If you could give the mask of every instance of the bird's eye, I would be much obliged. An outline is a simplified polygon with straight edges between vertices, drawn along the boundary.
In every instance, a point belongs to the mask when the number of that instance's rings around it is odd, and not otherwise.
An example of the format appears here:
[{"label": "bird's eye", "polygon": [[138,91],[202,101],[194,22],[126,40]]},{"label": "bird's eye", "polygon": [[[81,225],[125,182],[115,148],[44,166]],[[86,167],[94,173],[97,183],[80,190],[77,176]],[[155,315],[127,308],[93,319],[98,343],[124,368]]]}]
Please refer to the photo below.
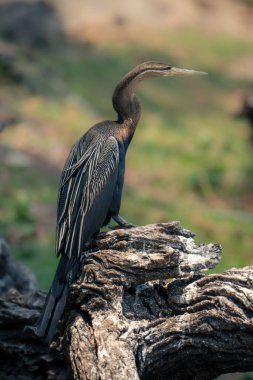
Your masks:
[{"label": "bird's eye", "polygon": [[160,68],[165,71],[169,71],[172,67],[171,66],[168,66]]}]

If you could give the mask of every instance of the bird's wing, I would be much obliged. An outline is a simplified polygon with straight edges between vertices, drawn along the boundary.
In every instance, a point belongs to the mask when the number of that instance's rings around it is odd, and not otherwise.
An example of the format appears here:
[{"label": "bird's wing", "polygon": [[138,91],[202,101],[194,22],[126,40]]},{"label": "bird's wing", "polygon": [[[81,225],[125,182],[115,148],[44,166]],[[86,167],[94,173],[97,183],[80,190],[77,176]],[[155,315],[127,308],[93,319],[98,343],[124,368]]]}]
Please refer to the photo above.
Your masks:
[{"label": "bird's wing", "polygon": [[96,232],[99,230],[105,220],[107,214],[111,203],[114,189],[115,188],[118,174],[119,148],[117,140],[112,136],[102,141],[89,142],[87,150],[81,140],[77,145],[73,147],[65,166],[61,178],[58,202],[57,225],[57,243],[56,247],[57,255],[64,254],[71,256],[74,251],[78,251],[74,255],[79,255],[84,243]]}]

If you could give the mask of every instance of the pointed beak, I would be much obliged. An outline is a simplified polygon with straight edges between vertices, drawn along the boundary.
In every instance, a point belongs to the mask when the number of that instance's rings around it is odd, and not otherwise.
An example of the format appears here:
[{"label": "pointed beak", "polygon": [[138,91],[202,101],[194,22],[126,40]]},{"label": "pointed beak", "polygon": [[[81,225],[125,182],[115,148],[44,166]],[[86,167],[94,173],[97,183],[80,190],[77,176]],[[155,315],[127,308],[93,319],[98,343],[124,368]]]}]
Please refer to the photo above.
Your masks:
[{"label": "pointed beak", "polygon": [[176,75],[180,74],[185,75],[205,75],[208,73],[199,71],[185,69],[175,68],[177,67],[172,67],[170,70],[170,75]]}]

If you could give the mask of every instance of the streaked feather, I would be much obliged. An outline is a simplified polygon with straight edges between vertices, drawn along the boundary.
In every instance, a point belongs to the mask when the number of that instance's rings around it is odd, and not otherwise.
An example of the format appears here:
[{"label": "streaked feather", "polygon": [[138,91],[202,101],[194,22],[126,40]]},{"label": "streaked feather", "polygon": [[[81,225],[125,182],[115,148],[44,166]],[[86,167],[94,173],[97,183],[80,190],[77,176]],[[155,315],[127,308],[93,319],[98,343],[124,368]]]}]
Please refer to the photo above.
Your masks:
[{"label": "streaked feather", "polygon": [[[74,241],[79,241],[78,250],[81,250],[82,235],[86,235],[84,230],[87,223],[85,216],[92,206],[98,197],[98,194],[102,192],[111,176],[114,175],[116,180],[118,170],[119,154],[119,149],[117,140],[113,136],[109,136],[106,140],[94,139],[85,152],[83,152],[83,141],[79,141],[73,148],[64,168],[60,184],[60,188],[58,202],[57,244],[57,254],[66,254],[71,256],[74,248]],[[111,202],[108,202],[106,213],[107,213]],[[107,195],[107,198],[112,196],[113,188],[112,193]],[[79,255],[80,251],[74,254]],[[101,224],[104,224],[102,219]],[[102,214],[105,212],[101,210]],[[97,218],[100,219],[98,214]]]}]

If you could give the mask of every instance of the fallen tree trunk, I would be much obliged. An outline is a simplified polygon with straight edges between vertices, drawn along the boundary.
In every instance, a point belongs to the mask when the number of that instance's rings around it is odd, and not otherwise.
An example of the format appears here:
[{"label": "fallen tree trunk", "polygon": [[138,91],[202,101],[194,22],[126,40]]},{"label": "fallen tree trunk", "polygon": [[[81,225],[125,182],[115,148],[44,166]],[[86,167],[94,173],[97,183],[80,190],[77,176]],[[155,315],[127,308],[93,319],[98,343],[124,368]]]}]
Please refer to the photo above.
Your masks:
[{"label": "fallen tree trunk", "polygon": [[[212,379],[223,373],[253,370],[253,327],[252,323],[253,311],[253,268],[232,269],[221,274],[202,276],[203,271],[215,267],[220,258],[221,250],[219,244],[196,245],[191,232],[181,228],[178,222],[174,222],[127,229],[121,229],[99,234],[96,245],[83,255],[82,266],[79,277],[71,289],[65,314],[59,326],[58,337],[49,348],[33,336],[22,332],[24,326],[33,324],[38,317],[45,295],[39,292],[22,295],[16,292],[10,292],[1,300],[0,323],[0,349],[1,357],[6,359],[0,370],[0,379],[18,379],[22,374],[22,379],[76,379],[85,380],[184,379]],[[9,365],[14,360],[16,366]]]}]

